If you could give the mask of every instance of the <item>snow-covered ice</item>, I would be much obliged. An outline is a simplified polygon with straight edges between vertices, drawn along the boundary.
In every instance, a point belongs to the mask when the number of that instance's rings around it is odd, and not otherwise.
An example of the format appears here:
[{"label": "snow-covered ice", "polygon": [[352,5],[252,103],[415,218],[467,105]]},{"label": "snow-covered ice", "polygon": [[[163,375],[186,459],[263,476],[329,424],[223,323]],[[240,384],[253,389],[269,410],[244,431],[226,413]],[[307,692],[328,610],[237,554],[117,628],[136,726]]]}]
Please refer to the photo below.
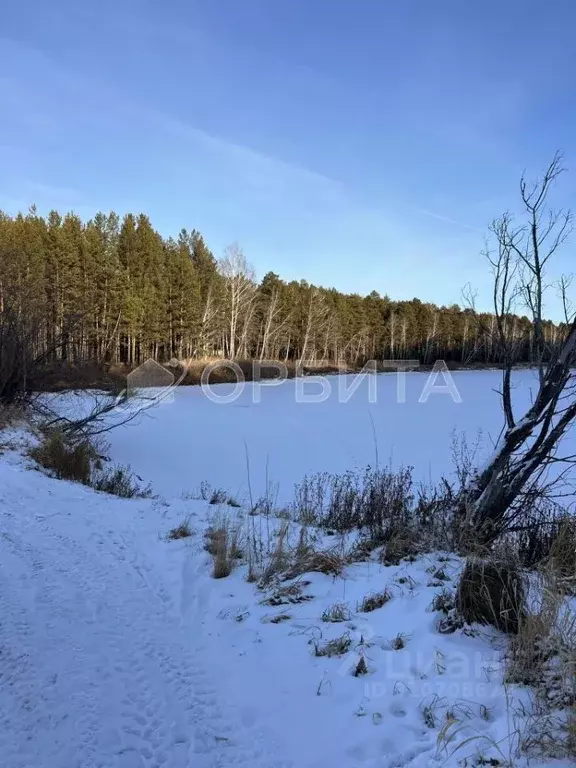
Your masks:
[{"label": "snow-covered ice", "polygon": [[[398,399],[399,378],[393,374],[364,377],[354,391],[355,376],[314,377],[277,383],[247,384],[235,399],[225,402],[234,391],[234,385],[214,385],[213,400],[198,387],[181,387],[174,392],[173,401],[148,410],[126,427],[109,433],[113,459],[130,465],[159,492],[170,497],[196,490],[203,480],[243,500],[249,496],[247,460],[248,455],[252,496],[258,498],[271,488],[278,492],[278,503],[288,503],[293,496],[294,485],[311,472],[342,472],[371,464],[413,465],[418,480],[436,480],[453,470],[452,452],[453,438],[464,434],[471,449],[482,434],[479,457],[490,454],[502,428],[502,416],[497,391],[501,384],[501,371],[456,372],[451,375],[462,402],[455,402],[450,393],[430,393],[425,402],[421,402],[430,375],[426,373],[406,373],[404,403]],[[515,374],[515,398],[519,409],[529,404],[536,381],[534,372],[526,370]],[[435,383],[439,387],[445,383],[440,376]]]}]

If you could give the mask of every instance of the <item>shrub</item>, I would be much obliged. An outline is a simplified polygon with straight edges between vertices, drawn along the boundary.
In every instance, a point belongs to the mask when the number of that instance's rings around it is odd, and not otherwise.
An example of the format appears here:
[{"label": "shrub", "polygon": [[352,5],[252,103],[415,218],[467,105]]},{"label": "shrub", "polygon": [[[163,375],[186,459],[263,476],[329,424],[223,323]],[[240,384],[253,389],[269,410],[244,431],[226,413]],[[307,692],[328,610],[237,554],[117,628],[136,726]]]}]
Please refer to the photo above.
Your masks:
[{"label": "shrub", "polygon": [[296,517],[305,524],[311,524],[341,533],[366,529],[373,540],[384,540],[393,523],[408,521],[413,500],[411,467],[394,472],[386,469],[374,469],[369,467],[362,472],[348,472],[341,475],[322,473],[307,477],[296,488],[296,498],[293,507]]},{"label": "shrub", "polygon": [[525,613],[526,593],[524,579],[518,564],[512,560],[469,558],[462,572],[456,593],[456,609],[460,616],[468,623],[490,624],[505,632],[516,634],[521,620]]},{"label": "shrub", "polygon": [[306,477],[295,488],[295,499],[290,512],[300,524],[317,526],[328,532],[344,534],[356,530],[363,534],[357,546],[357,553],[364,558],[377,546],[386,545],[383,557],[386,564],[398,563],[402,558],[416,555],[423,545],[431,548],[447,546],[450,541],[453,512],[453,491],[446,481],[431,489],[414,488],[411,466],[396,470],[367,467],[364,471],[352,471],[342,474],[321,473]]},{"label": "shrub", "polygon": [[58,431],[50,431],[45,434],[40,444],[30,450],[30,456],[39,464],[54,473],[57,478],[76,481],[86,485],[90,484],[93,464],[98,463],[99,457],[93,445],[85,439],[75,441]]},{"label": "shrub", "polygon": [[123,498],[151,498],[152,494],[151,486],[143,488],[138,484],[138,479],[128,467],[116,466],[99,472],[92,481],[92,485],[96,490],[114,495]]}]

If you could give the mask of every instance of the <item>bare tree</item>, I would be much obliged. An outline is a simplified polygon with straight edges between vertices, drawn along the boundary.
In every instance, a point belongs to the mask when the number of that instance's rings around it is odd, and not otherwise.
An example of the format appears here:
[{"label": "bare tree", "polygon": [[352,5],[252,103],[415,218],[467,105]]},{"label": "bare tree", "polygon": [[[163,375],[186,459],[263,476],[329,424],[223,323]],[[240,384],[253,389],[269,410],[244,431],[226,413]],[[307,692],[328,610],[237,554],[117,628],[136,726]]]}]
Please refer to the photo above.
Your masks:
[{"label": "bare tree", "polygon": [[[568,211],[548,210],[547,200],[551,187],[563,170],[561,155],[556,154],[542,178],[530,187],[522,177],[519,190],[526,220],[518,225],[508,212],[494,222],[491,229],[496,244],[495,251],[486,252],[493,271],[494,334],[491,341],[498,347],[504,365],[501,394],[505,425],[492,457],[475,476],[464,491],[464,504],[469,519],[485,544],[502,533],[523,526],[537,495],[536,490],[550,489],[546,474],[552,464],[573,462],[574,456],[558,456],[561,439],[576,417],[576,382],[572,370],[576,360],[576,317],[570,312],[566,292],[569,283],[565,280],[561,283],[567,315],[563,338],[553,346],[546,340],[543,314],[547,280],[547,264],[572,231],[572,214]],[[535,361],[538,371],[538,390],[532,404],[519,419],[515,412],[513,396],[512,371],[521,354],[522,339],[515,332],[513,312],[521,304],[527,309],[531,321]]]},{"label": "bare tree", "polygon": [[226,317],[226,322],[228,330],[228,356],[232,359],[236,358],[238,347],[246,347],[246,338],[253,311],[253,306],[256,294],[256,288],[254,270],[248,263],[240,247],[236,243],[226,248],[225,254],[219,264],[220,273],[224,278],[227,296]]}]

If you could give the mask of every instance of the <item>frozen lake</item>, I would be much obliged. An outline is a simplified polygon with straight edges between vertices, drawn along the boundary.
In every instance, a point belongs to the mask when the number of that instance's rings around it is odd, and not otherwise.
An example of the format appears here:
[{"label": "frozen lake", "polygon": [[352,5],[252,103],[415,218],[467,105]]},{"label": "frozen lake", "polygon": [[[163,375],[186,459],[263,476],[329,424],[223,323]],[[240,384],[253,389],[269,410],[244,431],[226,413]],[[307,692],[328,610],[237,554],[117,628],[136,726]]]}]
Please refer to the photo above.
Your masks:
[{"label": "frozen lake", "polygon": [[[112,460],[129,465],[159,493],[167,497],[195,491],[203,480],[244,500],[248,495],[248,456],[253,497],[264,494],[267,482],[278,486],[278,502],[290,501],[294,484],[307,474],[320,471],[339,472],[376,463],[376,453],[380,465],[413,465],[416,479],[434,480],[453,471],[451,455],[454,436],[465,434],[471,446],[482,436],[482,453],[489,452],[503,424],[498,391],[502,377],[500,371],[467,371],[450,374],[456,389],[438,391],[445,383],[441,375],[430,392],[431,381],[428,373],[406,373],[404,382],[395,374],[368,375],[360,381],[351,376],[318,377],[263,384],[246,383],[241,391],[228,384],[216,385],[207,393],[199,387],[179,387],[171,400],[146,411],[128,425],[109,432]],[[516,373],[515,396],[518,412],[529,403],[537,379],[532,371]]]}]

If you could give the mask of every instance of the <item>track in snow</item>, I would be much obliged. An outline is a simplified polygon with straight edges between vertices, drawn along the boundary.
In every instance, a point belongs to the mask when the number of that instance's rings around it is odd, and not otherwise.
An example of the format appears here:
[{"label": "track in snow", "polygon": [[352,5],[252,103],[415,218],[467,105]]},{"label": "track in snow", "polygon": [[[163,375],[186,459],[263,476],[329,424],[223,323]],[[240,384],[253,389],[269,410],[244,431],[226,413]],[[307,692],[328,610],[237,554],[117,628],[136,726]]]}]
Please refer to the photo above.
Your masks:
[{"label": "track in snow", "polygon": [[289,764],[267,754],[268,742],[254,729],[247,728],[218,698],[213,680],[217,674],[202,636],[202,613],[208,607],[210,589],[199,558],[184,560],[182,597],[175,601],[144,553],[138,551],[138,536],[113,522],[130,511],[126,503],[65,483],[59,483],[15,467],[3,467],[0,503],[0,764],[5,768],[211,768],[236,765],[269,768],[289,768]]}]

